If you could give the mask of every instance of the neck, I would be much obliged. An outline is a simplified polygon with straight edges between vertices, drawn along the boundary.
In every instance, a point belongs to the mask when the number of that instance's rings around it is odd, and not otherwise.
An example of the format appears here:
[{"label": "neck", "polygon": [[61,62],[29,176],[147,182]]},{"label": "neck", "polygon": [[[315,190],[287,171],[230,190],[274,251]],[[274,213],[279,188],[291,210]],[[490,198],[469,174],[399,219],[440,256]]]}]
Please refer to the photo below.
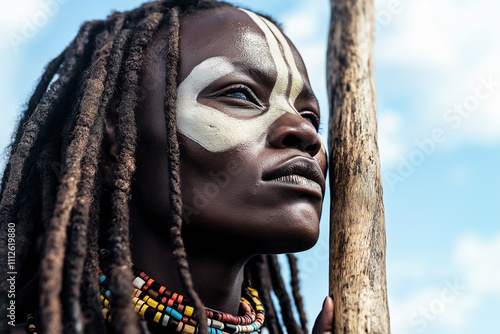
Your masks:
[{"label": "neck", "polygon": [[[243,267],[249,256],[239,255],[231,249],[223,249],[214,247],[215,242],[204,242],[199,239],[210,240],[210,238],[203,238],[191,237],[186,239],[185,246],[187,254],[187,259],[195,290],[206,307],[236,315],[238,312],[243,280]],[[188,297],[179,277],[177,267],[168,233],[160,234],[152,228],[150,224],[136,221],[132,226],[131,233],[132,237],[131,242],[132,259],[135,265],[146,273],[156,281],[171,290]]]}]

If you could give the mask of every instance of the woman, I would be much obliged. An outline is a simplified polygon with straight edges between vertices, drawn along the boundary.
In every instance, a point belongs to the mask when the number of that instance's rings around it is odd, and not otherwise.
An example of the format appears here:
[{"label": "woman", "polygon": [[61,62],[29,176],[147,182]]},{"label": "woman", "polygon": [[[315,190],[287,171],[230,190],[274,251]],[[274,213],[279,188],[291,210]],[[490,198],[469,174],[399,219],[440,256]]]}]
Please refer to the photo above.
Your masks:
[{"label": "woman", "polygon": [[[2,181],[1,219],[3,268],[9,266],[8,229],[15,227],[15,241],[16,321],[30,313],[29,321],[48,333],[68,331],[95,333],[107,331],[119,333],[178,331],[208,331],[235,329],[229,321],[222,325],[204,307],[235,315],[246,309],[255,331],[260,329],[264,315],[257,300],[252,311],[239,297],[254,301],[250,284],[258,290],[265,309],[265,324],[273,334],[281,331],[271,297],[271,286],[280,302],[283,321],[289,333],[301,331],[294,320],[289,299],[280,277],[276,257],[262,255],[300,251],[311,247],[317,240],[327,161],[317,134],[320,113],[300,55],[276,25],[264,17],[215,1],[165,1],[148,3],[135,10],[111,15],[107,21],[86,22],[71,45],[49,64],[21,120]],[[157,312],[146,300],[162,298],[164,286],[190,300],[185,301],[176,294],[168,295],[170,306],[187,316],[181,320]],[[313,330],[318,333],[329,331],[333,314],[332,302],[328,298]],[[2,280],[2,311],[10,304],[8,278]],[[298,287],[293,288],[304,330],[305,324]],[[131,306],[147,320],[139,322]],[[135,287],[137,293],[132,305],[131,296]]]}]

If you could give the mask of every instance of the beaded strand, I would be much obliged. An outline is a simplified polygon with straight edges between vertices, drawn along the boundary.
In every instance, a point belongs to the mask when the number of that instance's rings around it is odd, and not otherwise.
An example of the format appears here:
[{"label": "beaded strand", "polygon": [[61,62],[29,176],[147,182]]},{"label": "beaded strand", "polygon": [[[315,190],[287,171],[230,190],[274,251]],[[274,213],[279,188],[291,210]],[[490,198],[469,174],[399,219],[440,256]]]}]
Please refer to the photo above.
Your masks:
[{"label": "beaded strand", "polygon": [[34,315],[30,313],[27,317],[28,333],[31,334],[36,334],[38,333],[36,327],[35,323],[35,319]]},{"label": "beaded strand", "polygon": [[[135,312],[148,322],[153,322],[164,328],[168,332],[175,332],[185,334],[198,334],[198,323],[193,317],[194,309],[191,303],[183,296],[167,289],[138,268],[132,264],[132,269],[135,277],[132,283],[134,289],[132,297]],[[260,333],[265,319],[265,312],[256,290],[250,287],[245,287],[242,292],[242,296],[240,300],[240,307],[245,315],[237,316],[207,308],[206,307],[207,323],[210,334],[218,334],[247,333],[252,334]],[[103,316],[106,321],[111,321],[110,311],[112,299],[108,286],[108,280],[105,273],[109,252],[102,249],[99,264],[101,299],[103,306]]]}]

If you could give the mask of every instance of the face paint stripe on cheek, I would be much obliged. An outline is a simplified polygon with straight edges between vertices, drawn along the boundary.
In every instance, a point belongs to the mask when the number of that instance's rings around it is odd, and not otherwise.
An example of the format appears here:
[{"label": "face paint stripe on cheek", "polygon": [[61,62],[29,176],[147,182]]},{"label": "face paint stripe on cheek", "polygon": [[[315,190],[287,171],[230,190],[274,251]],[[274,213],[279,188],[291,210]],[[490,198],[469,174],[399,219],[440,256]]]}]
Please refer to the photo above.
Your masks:
[{"label": "face paint stripe on cheek", "polygon": [[273,109],[251,119],[241,119],[228,115],[221,111],[198,102],[199,93],[216,80],[237,70],[227,57],[213,57],[205,60],[196,66],[178,87],[177,108],[177,123],[178,131],[211,152],[222,152],[254,139],[264,134],[272,123],[286,112],[282,109]]},{"label": "face paint stripe on cheek", "polygon": [[198,95],[203,89],[216,80],[234,71],[234,67],[225,57],[213,57],[206,60],[196,66],[190,73],[180,84],[177,91],[177,100],[176,115],[178,131],[182,134],[206,148],[207,150],[215,152],[224,150],[228,144],[224,138],[217,138],[221,131],[226,131],[224,124],[231,124],[228,120],[229,116],[225,115],[214,109],[204,105],[198,102]]}]

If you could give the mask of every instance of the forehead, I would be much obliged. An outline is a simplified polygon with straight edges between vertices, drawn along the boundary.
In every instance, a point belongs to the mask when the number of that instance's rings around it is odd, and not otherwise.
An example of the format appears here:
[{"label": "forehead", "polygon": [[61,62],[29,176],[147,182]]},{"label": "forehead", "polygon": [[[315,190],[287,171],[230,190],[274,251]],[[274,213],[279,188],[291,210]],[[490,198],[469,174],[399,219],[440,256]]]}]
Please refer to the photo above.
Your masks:
[{"label": "forehead", "polygon": [[[268,75],[275,76],[276,72],[276,66],[273,60],[266,35],[250,16],[245,11],[230,7],[214,9],[202,12],[186,18],[181,22],[181,37],[180,41],[181,53],[181,65],[179,76],[180,83],[187,76],[196,65],[209,58],[220,56],[226,57],[239,66],[266,72]],[[282,35],[291,48],[298,70],[303,77],[307,78],[305,67],[299,54],[295,48],[284,35]]]}]

